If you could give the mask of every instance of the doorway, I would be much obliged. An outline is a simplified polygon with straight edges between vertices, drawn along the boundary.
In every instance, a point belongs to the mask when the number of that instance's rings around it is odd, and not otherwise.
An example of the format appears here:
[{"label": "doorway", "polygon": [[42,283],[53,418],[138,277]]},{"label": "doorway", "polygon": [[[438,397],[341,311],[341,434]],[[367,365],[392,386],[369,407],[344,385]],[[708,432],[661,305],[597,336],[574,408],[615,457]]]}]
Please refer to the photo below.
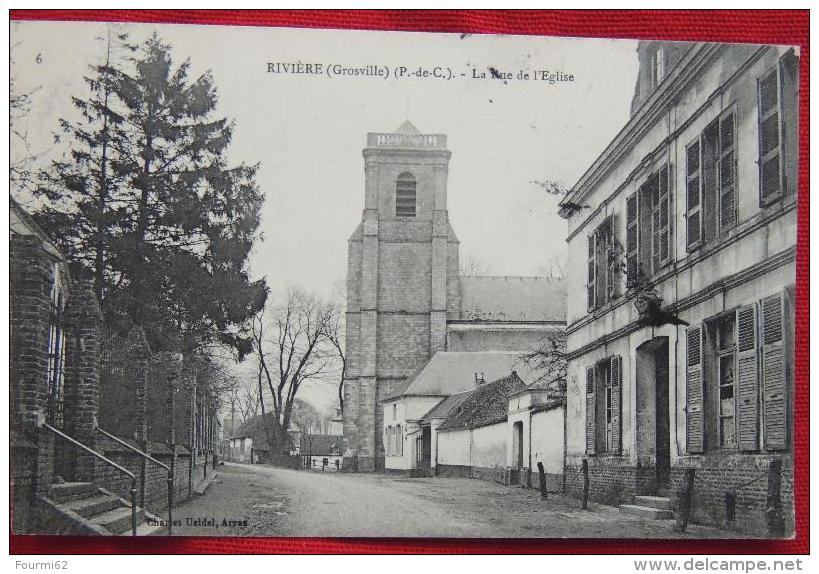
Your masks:
[{"label": "doorway", "polygon": [[416,438],[416,466],[421,476],[430,476],[431,472],[431,426],[423,426],[420,435]]},{"label": "doorway", "polygon": [[520,469],[524,467],[523,450],[524,452],[523,433],[523,424],[521,420],[513,424],[513,453],[515,468]]},{"label": "doorway", "polygon": [[663,494],[669,488],[671,447],[670,442],[669,387],[669,346],[667,337],[657,337],[638,347],[636,357],[636,389],[637,393],[636,432],[636,447],[638,458],[644,468],[653,468],[654,476],[652,494]]}]

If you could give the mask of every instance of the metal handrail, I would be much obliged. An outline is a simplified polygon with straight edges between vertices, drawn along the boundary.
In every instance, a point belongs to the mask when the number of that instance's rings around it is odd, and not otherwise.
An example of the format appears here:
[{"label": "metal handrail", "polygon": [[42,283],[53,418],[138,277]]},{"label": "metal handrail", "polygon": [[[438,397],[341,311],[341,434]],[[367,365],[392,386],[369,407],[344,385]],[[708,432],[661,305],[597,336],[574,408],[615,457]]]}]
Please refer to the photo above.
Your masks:
[{"label": "metal handrail", "polygon": [[148,454],[123,440],[97,426],[96,430],[108,438],[129,449],[143,458],[165,469],[168,473],[167,483],[168,485],[168,533],[172,535],[172,519],[174,480],[171,467],[159,461]]},{"label": "metal handrail", "polygon": [[169,466],[163,462],[160,462],[146,452],[141,451],[136,447],[115,436],[99,427],[96,427],[98,431],[115,442],[129,449],[145,459],[163,468],[168,471],[168,534],[173,534],[173,472]]},{"label": "metal handrail", "polygon": [[71,443],[124,474],[130,477],[132,485],[130,493],[131,499],[131,516],[132,536],[136,536],[137,523],[136,500],[137,487],[136,486],[136,478],[134,474],[118,464],[112,461],[96,451],[53,427],[47,423],[43,422],[41,426]]}]

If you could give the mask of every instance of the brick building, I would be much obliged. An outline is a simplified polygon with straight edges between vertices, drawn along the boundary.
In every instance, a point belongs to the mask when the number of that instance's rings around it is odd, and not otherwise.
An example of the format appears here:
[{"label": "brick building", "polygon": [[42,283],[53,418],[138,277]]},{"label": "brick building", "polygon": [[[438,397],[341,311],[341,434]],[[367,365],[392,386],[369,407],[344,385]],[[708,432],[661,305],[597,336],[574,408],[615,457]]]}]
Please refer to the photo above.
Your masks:
[{"label": "brick building", "polygon": [[459,277],[459,242],[449,222],[447,207],[447,184],[450,155],[444,134],[422,134],[408,120],[393,133],[369,133],[363,154],[365,167],[365,200],[362,220],[349,240],[347,283],[347,367],[344,386],[344,469],[366,471],[385,468],[383,411],[379,403],[440,351],[529,350],[548,331],[562,326],[565,320],[565,294],[562,281],[539,278],[505,277]]},{"label": "brick building", "polygon": [[[168,505],[168,471],[135,453],[128,445],[149,454],[158,461],[175,469],[173,485],[174,501],[190,497],[197,482],[207,474],[203,458],[195,458],[211,451],[215,406],[208,395],[196,396],[196,374],[182,367],[181,355],[151,353],[141,327],[133,327],[126,336],[114,336],[106,329],[91,283],[71,277],[65,257],[25,210],[10,197],[10,479],[14,533],[95,534],[131,534],[131,472],[136,482],[137,534],[148,534],[155,530]],[[100,431],[108,431],[120,441],[109,438]]]},{"label": "brick building", "polygon": [[[638,495],[654,495],[660,498],[636,500],[663,507],[680,486],[685,469],[695,469],[693,520],[710,524],[735,526],[752,532],[765,528],[766,472],[772,460],[781,459],[783,508],[792,510],[793,283],[795,279],[797,173],[797,99],[799,58],[791,48],[747,45],[685,44],[646,41],[638,43],[639,74],[629,121],[561,202],[561,214],[568,220],[569,282],[567,308],[569,368],[568,392],[567,473],[577,473],[584,459],[588,461],[591,498],[610,503],[632,503]],[[793,527],[791,511],[786,513],[787,528]]]}]

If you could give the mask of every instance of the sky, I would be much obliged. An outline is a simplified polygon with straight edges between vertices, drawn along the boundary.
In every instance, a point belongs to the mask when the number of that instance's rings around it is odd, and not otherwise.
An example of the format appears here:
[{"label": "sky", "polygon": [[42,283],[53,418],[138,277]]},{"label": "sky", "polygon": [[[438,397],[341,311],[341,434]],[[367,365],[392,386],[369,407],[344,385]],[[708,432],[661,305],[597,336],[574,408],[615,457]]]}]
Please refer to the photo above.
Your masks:
[{"label": "sky", "polygon": [[[264,240],[256,245],[249,265],[253,277],[265,277],[275,296],[294,285],[327,297],[346,276],[347,240],[361,219],[364,197],[363,150],[368,132],[392,132],[408,118],[423,133],[446,133],[451,153],[448,187],[449,219],[461,243],[461,260],[473,259],[487,275],[535,275],[565,256],[566,222],[557,215],[557,198],[546,194],[535,182],[549,180],[572,186],[627,121],[637,73],[636,41],[522,36],[443,34],[177,25],[131,24],[118,27],[139,41],[155,31],[172,46],[175,65],[189,57],[192,78],[210,70],[219,94],[218,113],[235,121],[235,132],[228,156],[231,162],[261,163],[256,180],[266,196],[261,227]],[[63,150],[51,142],[60,117],[75,118],[70,96],[87,94],[81,77],[101,58],[106,25],[97,23],[15,22],[11,31],[14,63],[10,72],[21,92],[33,89],[31,112],[21,125],[42,165]],[[330,384],[305,385],[303,397],[323,411],[336,399]],[[347,68],[386,67],[390,77],[337,75],[329,78],[326,69],[335,65]],[[268,63],[322,64],[322,74],[269,73]],[[575,80],[553,83],[531,78],[535,69],[572,75]],[[408,74],[421,68],[432,74],[436,68],[451,79],[394,76],[402,66]],[[513,78],[491,78],[490,68]],[[516,79],[519,72],[529,73],[530,80]]]}]

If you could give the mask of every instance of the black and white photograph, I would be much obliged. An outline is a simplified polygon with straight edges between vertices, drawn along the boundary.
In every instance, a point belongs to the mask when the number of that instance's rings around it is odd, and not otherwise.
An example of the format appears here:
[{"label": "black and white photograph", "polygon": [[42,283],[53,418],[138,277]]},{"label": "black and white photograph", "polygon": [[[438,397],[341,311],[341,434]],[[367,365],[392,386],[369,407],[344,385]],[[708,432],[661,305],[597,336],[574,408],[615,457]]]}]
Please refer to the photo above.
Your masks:
[{"label": "black and white photograph", "polygon": [[791,539],[795,534],[794,483],[795,311],[800,50],[799,46],[486,34],[60,21],[10,22],[10,165],[9,274],[11,531],[18,535],[511,539]]}]

